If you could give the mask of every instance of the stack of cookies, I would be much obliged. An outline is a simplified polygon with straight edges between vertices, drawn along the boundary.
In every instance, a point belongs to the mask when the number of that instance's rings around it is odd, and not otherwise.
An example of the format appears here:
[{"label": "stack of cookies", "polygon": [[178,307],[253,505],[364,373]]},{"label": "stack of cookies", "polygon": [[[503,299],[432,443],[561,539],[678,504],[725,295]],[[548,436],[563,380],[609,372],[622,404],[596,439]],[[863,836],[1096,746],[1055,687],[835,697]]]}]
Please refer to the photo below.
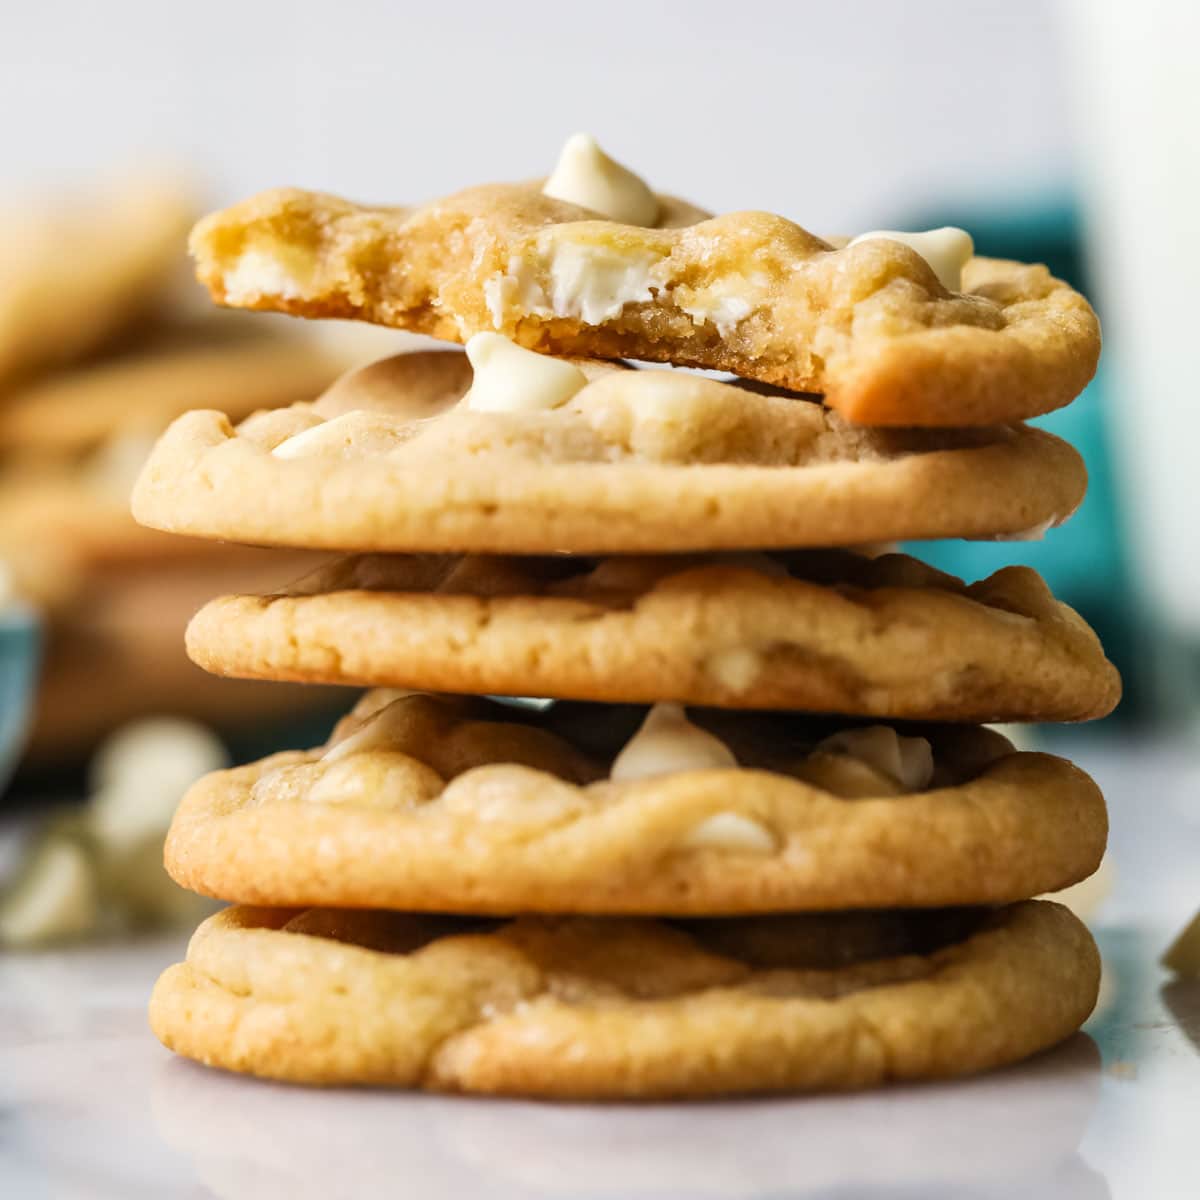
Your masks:
[{"label": "stack of cookies", "polygon": [[[1093,873],[1107,837],[1104,801],[1089,778],[1062,758],[1018,751],[983,722],[1078,721],[1109,712],[1120,684],[1090,628],[1025,567],[969,585],[885,548],[901,538],[1034,536],[1069,516],[1085,493],[1085,469],[1071,447],[1021,421],[1071,401],[1093,373],[1100,342],[1087,302],[1041,267],[979,259],[958,229],[827,241],[766,212],[708,215],[650,188],[581,135],[544,182],[478,187],[418,209],[370,208],[295,190],[269,192],[204,220],[192,236],[200,276],[222,304],[318,317],[354,317],[467,345],[398,355],[344,376],[317,401],[232,422],[216,410],[183,415],[160,440],[135,490],[135,515],[159,530],[343,554],[283,591],[213,600],[188,629],[192,659],[220,675],[372,687],[324,745],[207,776],[182,801],[167,844],[167,869],[186,887],[236,903],[205,923],[153,993],[151,1024],[167,1047],[211,1065],[278,1079],[581,1098],[656,1097],[855,1087],[981,1071],[1031,1055],[1076,1031],[1095,1003],[1100,963],[1089,933],[1065,907],[1038,898]],[[704,370],[633,369],[630,359]]]}]

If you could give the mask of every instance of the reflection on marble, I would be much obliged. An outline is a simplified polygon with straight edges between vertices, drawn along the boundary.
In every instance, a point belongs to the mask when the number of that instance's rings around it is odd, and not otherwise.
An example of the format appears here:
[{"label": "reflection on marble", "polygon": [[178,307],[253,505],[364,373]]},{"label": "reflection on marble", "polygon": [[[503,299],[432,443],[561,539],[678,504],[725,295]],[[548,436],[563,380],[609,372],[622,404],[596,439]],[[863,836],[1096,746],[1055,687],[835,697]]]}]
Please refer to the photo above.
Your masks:
[{"label": "reflection on marble", "polygon": [[192,1158],[198,1174],[223,1200],[306,1199],[339,1195],[350,1162],[360,1195],[382,1195],[403,1179],[430,1200],[468,1195],[585,1197],[590,1200],[664,1197],[817,1196],[842,1186],[855,1196],[908,1194],[933,1197],[1051,1194],[1090,1200],[1108,1194],[1075,1153],[1099,1089],[1099,1054],[1082,1034],[1057,1050],[1015,1070],[947,1086],[902,1088],[855,1096],[678,1105],[596,1107],[359,1092],[319,1093],[280,1085],[250,1084],[180,1061],[164,1062],[154,1076],[153,1115],[163,1140]]}]

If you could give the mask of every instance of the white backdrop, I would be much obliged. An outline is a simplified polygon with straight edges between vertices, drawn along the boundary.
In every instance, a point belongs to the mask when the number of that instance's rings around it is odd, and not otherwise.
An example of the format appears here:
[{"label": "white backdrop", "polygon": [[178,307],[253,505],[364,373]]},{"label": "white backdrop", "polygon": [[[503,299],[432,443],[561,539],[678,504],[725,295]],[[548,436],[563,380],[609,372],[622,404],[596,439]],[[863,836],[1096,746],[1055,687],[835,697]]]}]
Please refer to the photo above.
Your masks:
[{"label": "white backdrop", "polygon": [[487,179],[512,178],[547,172],[565,134],[584,128],[655,183],[719,209],[764,206],[819,230],[848,231],[886,221],[916,201],[994,188],[1009,195],[1036,177],[1052,182],[1068,174],[1067,132],[1052,6],[1045,0],[835,0],[768,3],[761,0],[572,3],[537,0],[411,4],[372,2],[111,0],[107,3],[0,0],[0,190],[49,181],[154,156],[193,165],[216,201],[282,182],[326,188],[364,199],[414,200]]}]

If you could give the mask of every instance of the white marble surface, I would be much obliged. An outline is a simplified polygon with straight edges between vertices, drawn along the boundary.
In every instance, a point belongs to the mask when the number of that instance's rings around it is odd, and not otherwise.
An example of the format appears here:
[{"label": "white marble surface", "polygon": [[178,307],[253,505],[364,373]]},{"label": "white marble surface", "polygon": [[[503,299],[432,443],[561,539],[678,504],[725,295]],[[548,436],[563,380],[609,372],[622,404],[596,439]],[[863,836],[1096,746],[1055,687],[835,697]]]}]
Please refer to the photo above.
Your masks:
[{"label": "white marble surface", "polygon": [[183,937],[131,945],[0,957],[0,1196],[18,1198],[193,1198],[324,1200],[378,1196],[544,1198],[866,1197],[1170,1200],[1200,1194],[1195,1145],[1200,1098],[1200,984],[1171,984],[1154,963],[1169,933],[1200,900],[1200,765],[1184,747],[1112,746],[1084,742],[1074,750],[1110,793],[1117,889],[1098,922],[1106,963],[1105,996],[1086,1033],[1028,1064],[978,1080],[843,1097],[604,1109],[360,1092],[314,1092],[238,1079],[172,1059],[146,1031],[143,1005],[156,973],[183,950]]}]

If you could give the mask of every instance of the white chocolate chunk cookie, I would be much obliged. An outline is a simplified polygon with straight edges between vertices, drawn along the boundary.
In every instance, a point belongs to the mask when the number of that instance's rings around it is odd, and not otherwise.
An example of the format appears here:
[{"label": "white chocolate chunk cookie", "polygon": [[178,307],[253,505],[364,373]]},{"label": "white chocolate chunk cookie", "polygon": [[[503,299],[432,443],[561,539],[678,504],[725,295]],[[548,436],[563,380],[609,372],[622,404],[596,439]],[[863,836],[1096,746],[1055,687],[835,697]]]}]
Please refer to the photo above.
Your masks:
[{"label": "white chocolate chunk cookie", "polygon": [[1103,800],[1088,776],[1054,756],[1013,752],[1005,739],[974,726],[922,726],[934,768],[927,788],[915,790],[828,737],[847,725],[844,720],[695,709],[654,718],[640,734],[641,710],[562,704],[538,714],[479,700],[386,693],[368,696],[324,748],[280,755],[202,779],[184,798],[167,839],[166,862],[177,883],[224,900],[289,906],[312,904],[471,913],[554,912],[691,914],[1002,903],[1066,886],[1093,871],[1103,851],[1106,829]]},{"label": "white chocolate chunk cookie", "polygon": [[160,978],[151,1001],[150,1026],[167,1047],[210,1066],[297,1083],[379,1085],[567,1099],[648,1099],[787,1090],[840,1091],[905,1080],[958,1076],[1010,1063],[1050,1046],[1078,1029],[1096,1003],[1100,958],[1086,929],[1064,907],[1028,901],[985,915],[959,911],[908,915],[899,929],[895,913],[857,921],[867,955],[839,963],[835,949],[845,923],[841,915],[721,923],[545,917],[481,923],[394,913],[231,908],[206,921],[192,939],[186,960]]},{"label": "white chocolate chunk cookie", "polygon": [[810,398],[772,394],[683,372],[595,368],[530,354],[506,343],[490,342],[497,364],[484,368],[464,403],[469,367],[460,353],[403,355],[345,378],[316,404],[257,414],[235,427],[219,412],[185,414],[162,436],[134,491],[134,513],[144,525],[203,537],[334,550],[511,553],[625,553],[848,544],[943,536],[990,537],[1069,517],[1083,497],[1087,478],[1080,456],[1054,436],[1024,426],[966,430],[866,430],[851,426]]},{"label": "white chocolate chunk cookie", "polygon": [[[872,559],[840,550],[774,554],[602,559],[402,556],[369,556],[335,560],[282,592],[215,598],[194,617],[186,637],[190,656],[209,671],[233,676],[461,692],[649,703],[659,700],[730,707],[804,709],[889,719],[997,721],[1078,720],[1107,714],[1120,696],[1120,681],[1091,630],[1027,568],[1010,567],[969,586],[910,557],[893,554]],[[900,779],[915,767],[898,759],[882,767]]]},{"label": "white chocolate chunk cookie", "polygon": [[476,187],[416,209],[369,208],[329,195],[284,189],[266,192],[200,222],[190,239],[199,277],[219,303],[317,317],[350,317],[461,342],[482,331],[504,334],[535,350],[561,355],[653,361],[724,371],[796,391],[821,393],[830,407],[858,425],[955,426],[1007,423],[1051,411],[1073,400],[1094,373],[1101,343],[1098,320],[1085,299],[1041,266],[973,257],[962,231],[872,235],[840,248],[782,217],[764,212],[735,212],[713,218],[667,197],[652,197],[591,145],[573,141],[545,191],[539,183]]}]

